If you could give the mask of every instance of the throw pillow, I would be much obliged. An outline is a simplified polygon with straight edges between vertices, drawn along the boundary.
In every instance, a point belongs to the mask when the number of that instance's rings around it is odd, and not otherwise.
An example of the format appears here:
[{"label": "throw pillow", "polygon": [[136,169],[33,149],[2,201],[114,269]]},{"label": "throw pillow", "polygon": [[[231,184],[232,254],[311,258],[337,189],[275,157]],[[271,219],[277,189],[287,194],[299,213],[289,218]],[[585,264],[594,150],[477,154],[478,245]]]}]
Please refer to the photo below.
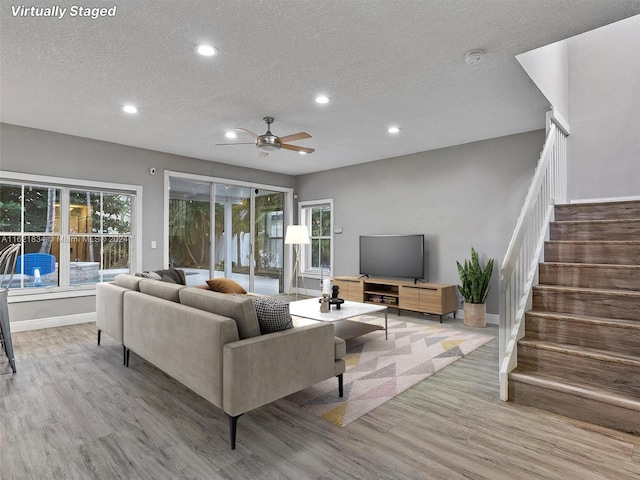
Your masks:
[{"label": "throw pillow", "polygon": [[243,287],[236,282],[231,279],[227,278],[217,278],[215,279],[211,279],[206,282],[209,287],[213,290],[221,293],[240,294],[246,294],[247,292]]},{"label": "throw pillow", "polygon": [[252,300],[257,316],[261,334],[265,334],[293,328],[293,324],[291,316],[289,312],[289,304],[280,300],[269,297],[258,297],[250,296],[249,298]]},{"label": "throw pillow", "polygon": [[140,274],[142,277],[155,280],[161,280],[161,276],[159,274],[155,272],[145,271]]},{"label": "throw pillow", "polygon": [[153,271],[145,271],[140,273],[136,273],[135,275],[141,277],[155,280],[164,281],[164,282],[182,285],[186,285],[186,277],[184,271],[179,269],[170,268],[168,269]]},{"label": "throw pillow", "polygon": [[181,285],[186,285],[186,279],[184,271],[180,269],[171,268],[167,269],[154,271],[161,277],[161,280],[170,283],[175,283]]}]

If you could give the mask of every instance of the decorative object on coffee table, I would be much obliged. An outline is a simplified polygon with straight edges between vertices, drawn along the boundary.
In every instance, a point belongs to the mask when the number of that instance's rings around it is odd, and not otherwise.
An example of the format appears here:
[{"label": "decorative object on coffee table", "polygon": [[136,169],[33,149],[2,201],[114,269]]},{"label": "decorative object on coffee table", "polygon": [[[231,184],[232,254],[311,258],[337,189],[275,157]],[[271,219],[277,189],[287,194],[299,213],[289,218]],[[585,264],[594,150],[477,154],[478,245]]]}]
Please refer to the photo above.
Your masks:
[{"label": "decorative object on coffee table", "polygon": [[486,298],[490,289],[490,281],[493,269],[494,259],[489,259],[484,269],[480,265],[478,254],[472,246],[471,251],[471,260],[465,260],[463,265],[456,261],[461,284],[457,286],[461,294],[464,298],[464,324],[468,326],[481,327],[486,326]]},{"label": "decorative object on coffee table", "polygon": [[321,298],[320,301],[320,309],[321,313],[328,313],[330,308],[329,303],[329,299],[328,294],[324,293],[323,293]]}]

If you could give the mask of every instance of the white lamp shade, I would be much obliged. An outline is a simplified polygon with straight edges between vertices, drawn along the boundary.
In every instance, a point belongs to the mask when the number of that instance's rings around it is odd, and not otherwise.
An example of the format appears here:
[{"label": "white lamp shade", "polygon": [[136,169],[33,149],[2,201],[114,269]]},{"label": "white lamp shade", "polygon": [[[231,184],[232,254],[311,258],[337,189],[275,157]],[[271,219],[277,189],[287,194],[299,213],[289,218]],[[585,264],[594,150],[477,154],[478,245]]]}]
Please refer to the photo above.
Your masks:
[{"label": "white lamp shade", "polygon": [[308,229],[306,225],[289,225],[287,228],[285,238],[285,244],[310,244],[310,238]]}]

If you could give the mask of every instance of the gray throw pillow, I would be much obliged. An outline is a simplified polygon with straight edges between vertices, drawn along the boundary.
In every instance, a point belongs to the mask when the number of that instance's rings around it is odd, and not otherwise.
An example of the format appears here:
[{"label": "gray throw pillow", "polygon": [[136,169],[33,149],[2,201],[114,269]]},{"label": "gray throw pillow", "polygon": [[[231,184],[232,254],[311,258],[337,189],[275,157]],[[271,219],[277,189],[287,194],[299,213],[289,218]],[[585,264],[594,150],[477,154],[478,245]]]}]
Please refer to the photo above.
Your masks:
[{"label": "gray throw pillow", "polygon": [[270,297],[265,297],[247,296],[252,300],[257,316],[261,334],[265,334],[293,328],[293,324],[291,316],[289,312],[289,303]]},{"label": "gray throw pillow", "polygon": [[149,271],[145,271],[140,274],[143,278],[146,278],[156,280],[161,280],[161,276],[158,273]]}]

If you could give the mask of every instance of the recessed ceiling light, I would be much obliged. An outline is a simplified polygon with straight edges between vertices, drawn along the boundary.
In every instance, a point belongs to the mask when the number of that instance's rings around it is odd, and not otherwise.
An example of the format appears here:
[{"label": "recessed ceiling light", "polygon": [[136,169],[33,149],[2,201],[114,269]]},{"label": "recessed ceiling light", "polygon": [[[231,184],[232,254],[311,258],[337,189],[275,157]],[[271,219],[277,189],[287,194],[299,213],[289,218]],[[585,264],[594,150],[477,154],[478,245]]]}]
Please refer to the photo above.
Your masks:
[{"label": "recessed ceiling light", "polygon": [[388,133],[393,133],[391,134],[399,133],[400,129],[398,127],[394,126],[388,128]]},{"label": "recessed ceiling light", "polygon": [[225,133],[225,137],[229,139],[233,139],[237,138],[237,134],[233,131],[228,131]]},{"label": "recessed ceiling light", "polygon": [[308,152],[300,151],[299,150],[299,154],[302,155],[306,155],[307,153]]},{"label": "recessed ceiling light", "polygon": [[329,103],[329,97],[328,97],[324,95],[320,95],[315,98],[316,103],[322,104],[326,104]]},{"label": "recessed ceiling light", "polygon": [[124,105],[122,108],[123,111],[129,114],[134,114],[138,112],[138,108],[133,105]]},{"label": "recessed ceiling light", "polygon": [[213,46],[206,44],[201,44],[196,47],[197,54],[198,53],[204,56],[212,56],[216,55],[217,51]]}]

